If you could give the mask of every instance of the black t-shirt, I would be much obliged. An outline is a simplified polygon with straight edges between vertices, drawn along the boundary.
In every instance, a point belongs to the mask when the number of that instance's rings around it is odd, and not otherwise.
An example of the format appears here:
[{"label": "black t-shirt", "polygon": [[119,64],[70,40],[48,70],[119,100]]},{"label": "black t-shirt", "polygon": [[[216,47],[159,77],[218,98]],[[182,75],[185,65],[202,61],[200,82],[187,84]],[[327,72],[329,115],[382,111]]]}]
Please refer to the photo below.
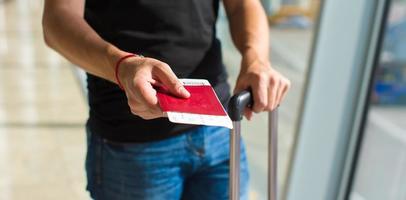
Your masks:
[{"label": "black t-shirt", "polygon": [[[85,8],[85,19],[96,32],[105,40],[115,45],[122,50],[158,59],[168,64],[179,78],[201,78],[208,79],[213,86],[222,103],[226,103],[229,97],[229,86],[227,82],[227,74],[222,62],[220,41],[215,37],[215,24],[218,10],[219,0],[87,0]],[[124,92],[115,84],[101,78],[88,74],[87,80],[88,84],[90,112],[88,123],[91,131],[99,134],[106,139],[119,142],[143,142],[157,140],[179,134],[183,131],[195,127],[190,125],[171,124],[166,117],[152,120],[146,120],[131,114]]]}]

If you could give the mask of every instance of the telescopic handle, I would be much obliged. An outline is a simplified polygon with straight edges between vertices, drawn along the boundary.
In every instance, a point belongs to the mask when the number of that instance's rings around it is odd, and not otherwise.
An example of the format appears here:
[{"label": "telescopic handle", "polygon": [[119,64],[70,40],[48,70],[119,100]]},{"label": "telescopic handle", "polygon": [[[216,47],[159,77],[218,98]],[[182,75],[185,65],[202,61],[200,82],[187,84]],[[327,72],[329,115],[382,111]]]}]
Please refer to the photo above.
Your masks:
[{"label": "telescopic handle", "polygon": [[[250,90],[245,90],[235,95],[230,99],[228,106],[228,113],[230,117],[233,122],[233,128],[230,132],[230,165],[229,178],[230,176],[229,190],[230,200],[240,200],[240,148],[241,126],[241,122],[245,107],[251,107],[253,104],[253,96]],[[277,140],[278,130],[278,108],[275,108],[273,111],[269,112],[269,124],[268,147],[268,200],[277,200],[277,194],[278,190],[277,183],[277,153],[278,155],[277,147],[278,145]]]},{"label": "telescopic handle", "polygon": [[250,90],[245,90],[241,92],[232,96],[229,102],[228,107],[228,114],[232,121],[241,121],[242,119],[243,114],[246,107],[251,107],[253,103],[253,96]]},{"label": "telescopic handle", "polygon": [[269,113],[268,120],[269,120],[268,125],[269,132],[268,135],[268,200],[277,200],[278,198],[277,172],[278,149],[278,108],[275,108],[274,110]]},{"label": "telescopic handle", "polygon": [[229,116],[233,122],[233,128],[230,132],[230,155],[229,164],[230,168],[229,175],[230,180],[229,181],[229,200],[240,200],[240,152],[241,122],[245,107],[251,107],[253,103],[252,95],[250,90],[245,90],[235,95],[230,99],[228,106],[228,112]]}]

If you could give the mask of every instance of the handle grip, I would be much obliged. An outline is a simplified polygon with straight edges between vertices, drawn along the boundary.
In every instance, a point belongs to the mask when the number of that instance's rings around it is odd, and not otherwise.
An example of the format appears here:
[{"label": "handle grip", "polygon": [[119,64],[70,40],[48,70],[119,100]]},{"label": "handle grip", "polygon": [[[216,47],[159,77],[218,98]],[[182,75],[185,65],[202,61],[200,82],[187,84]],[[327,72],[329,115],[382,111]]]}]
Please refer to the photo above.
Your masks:
[{"label": "handle grip", "polygon": [[232,96],[229,102],[228,107],[228,114],[232,121],[241,121],[242,119],[243,114],[246,107],[251,107],[253,103],[253,96],[251,90],[245,90]]}]

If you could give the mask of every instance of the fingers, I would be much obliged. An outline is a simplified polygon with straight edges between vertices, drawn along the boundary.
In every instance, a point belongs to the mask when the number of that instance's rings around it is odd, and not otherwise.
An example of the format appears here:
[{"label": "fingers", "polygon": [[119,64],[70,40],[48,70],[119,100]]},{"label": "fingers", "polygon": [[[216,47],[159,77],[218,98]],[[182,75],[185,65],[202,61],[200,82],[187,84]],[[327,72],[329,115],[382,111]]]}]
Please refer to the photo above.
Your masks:
[{"label": "fingers", "polygon": [[[132,102],[129,101],[128,104],[131,105],[131,104],[134,106],[130,106],[130,109],[133,114],[139,116],[144,119],[146,120],[158,118],[164,116],[163,112],[159,109],[159,107],[154,108],[143,106],[142,103]],[[134,105],[135,104],[137,105]]]},{"label": "fingers", "polygon": [[276,73],[271,79],[269,88],[270,92],[268,99],[269,100],[267,108],[268,111],[271,111],[281,104],[281,103],[290,87],[290,81],[278,73]]},{"label": "fingers", "polygon": [[269,111],[272,110],[279,104],[278,97],[277,97],[280,90],[280,85],[279,81],[277,81],[273,78],[271,78],[269,86],[269,90],[268,101],[267,109],[265,109]]},{"label": "fingers", "polygon": [[148,80],[143,79],[134,80],[134,89],[127,92],[128,104],[132,113],[145,119],[152,119],[160,117],[163,117],[163,113],[158,104],[158,100],[156,96],[156,90],[152,86],[152,85]]},{"label": "fingers", "polygon": [[186,90],[181,82],[176,76],[168,65],[159,61],[154,63],[155,67],[152,73],[159,79],[163,85],[167,87],[170,92],[174,95],[184,98],[186,98],[190,97],[190,93]]},{"label": "fingers", "polygon": [[249,88],[250,86],[248,81],[247,80],[243,80],[243,78],[239,77],[238,76],[236,85],[233,91],[233,94],[236,94],[244,90]]},{"label": "fingers", "polygon": [[163,113],[159,106],[157,96],[157,91],[152,87],[161,85],[166,87],[172,94],[183,98],[187,98],[191,95],[183,86],[181,82],[166,63],[150,58],[143,58],[142,62],[134,62],[128,64],[133,65],[131,69],[135,69],[126,74],[134,74],[127,77],[131,78],[128,83],[125,91],[128,99],[128,104],[132,113],[146,119],[151,119],[159,117],[163,117]]},{"label": "fingers", "polygon": [[134,80],[134,87],[136,99],[141,102],[146,104],[151,107],[153,107],[157,105],[158,104],[158,100],[156,94],[156,90],[154,89],[149,81],[144,79],[140,79],[138,80]]},{"label": "fingers", "polygon": [[156,118],[163,117],[164,115],[162,111],[159,107],[158,105],[154,106],[149,106],[146,104],[142,102],[135,100],[137,99],[128,98],[128,104],[130,108],[131,113],[140,117],[147,120]]},{"label": "fingers", "polygon": [[251,108],[245,108],[244,111],[244,116],[249,120],[251,120],[253,115],[253,112]]},{"label": "fingers", "polygon": [[272,109],[276,108],[283,100],[287,93],[290,88],[290,84],[291,84],[289,80],[285,78],[284,78],[280,81],[280,85],[276,98],[276,102],[278,102]]},{"label": "fingers", "polygon": [[266,71],[243,73],[239,76],[234,93],[238,92],[242,90],[247,89],[251,87],[253,93],[254,103],[252,109],[245,109],[244,114],[247,119],[251,119],[253,112],[258,113],[264,111],[271,111],[277,107],[282,101],[290,88],[290,81],[278,72],[274,70],[266,70]]},{"label": "fingers", "polygon": [[252,109],[254,112],[258,113],[264,111],[268,104],[268,78],[260,74],[254,79],[257,79],[252,86],[252,87],[254,102]]}]

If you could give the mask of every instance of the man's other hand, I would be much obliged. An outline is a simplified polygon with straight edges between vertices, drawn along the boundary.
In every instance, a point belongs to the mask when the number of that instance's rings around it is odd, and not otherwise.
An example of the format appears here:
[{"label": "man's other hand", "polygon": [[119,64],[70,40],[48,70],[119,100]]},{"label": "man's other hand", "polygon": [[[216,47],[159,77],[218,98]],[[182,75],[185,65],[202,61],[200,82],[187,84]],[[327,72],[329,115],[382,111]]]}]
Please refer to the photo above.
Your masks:
[{"label": "man's other hand", "polygon": [[289,80],[271,67],[270,62],[266,59],[261,60],[258,56],[251,54],[244,54],[242,60],[240,73],[238,77],[234,93],[237,93],[245,89],[250,88],[252,89],[254,100],[254,106],[250,109],[247,108],[244,113],[247,119],[251,120],[253,112],[258,113],[264,111],[270,111],[277,107],[281,103],[290,87],[291,84]]},{"label": "man's other hand", "polygon": [[125,60],[121,63],[119,70],[118,75],[126,94],[128,100],[128,104],[132,113],[144,119],[153,119],[163,117],[163,113],[159,106],[156,94],[157,92],[153,86],[159,86],[164,85],[174,95],[183,98],[187,98],[191,95],[183,86],[180,80],[176,76],[167,64],[155,59],[142,57],[132,57]]}]

